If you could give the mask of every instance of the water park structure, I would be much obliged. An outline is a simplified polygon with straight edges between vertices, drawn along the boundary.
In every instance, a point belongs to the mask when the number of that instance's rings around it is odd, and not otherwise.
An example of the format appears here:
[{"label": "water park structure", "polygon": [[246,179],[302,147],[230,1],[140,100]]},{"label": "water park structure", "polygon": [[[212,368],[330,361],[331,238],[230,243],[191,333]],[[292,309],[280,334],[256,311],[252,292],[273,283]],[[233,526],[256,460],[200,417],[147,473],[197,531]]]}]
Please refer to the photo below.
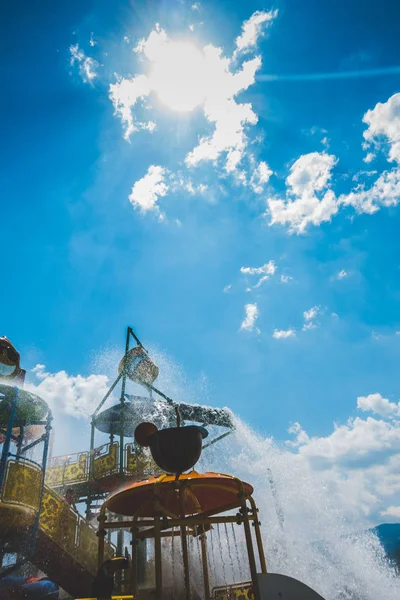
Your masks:
[{"label": "water park structure", "polygon": [[[321,600],[321,596],[296,579],[268,572],[257,508],[252,485],[233,476],[219,473],[200,473],[194,470],[203,449],[232,433],[233,424],[229,411],[174,401],[153,385],[158,375],[158,368],[132,329],[128,326],[124,354],[119,366],[118,375],[91,417],[90,449],[72,456],[48,457],[53,416],[47,403],[36,395],[23,389],[18,353],[7,338],[0,338],[0,429],[2,447],[0,466],[0,536],[3,541],[2,555],[14,553],[18,559],[11,565],[2,565],[0,585],[26,564],[32,564],[72,598],[134,598],[140,600],[160,599],[248,600]],[[128,379],[147,391],[147,396],[127,394],[126,388]],[[110,407],[102,408],[111,399],[120,385],[119,400]],[[96,446],[96,434],[108,435],[107,443]],[[86,506],[84,515],[75,510],[75,503]],[[132,338],[137,344],[130,348]]]}]

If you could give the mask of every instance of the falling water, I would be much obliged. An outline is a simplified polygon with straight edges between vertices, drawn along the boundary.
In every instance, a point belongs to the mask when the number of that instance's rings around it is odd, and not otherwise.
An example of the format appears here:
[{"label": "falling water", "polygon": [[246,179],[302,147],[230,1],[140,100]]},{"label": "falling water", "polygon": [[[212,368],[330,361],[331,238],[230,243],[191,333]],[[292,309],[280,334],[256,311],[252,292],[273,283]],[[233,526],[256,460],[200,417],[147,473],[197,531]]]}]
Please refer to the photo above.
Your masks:
[{"label": "falling water", "polygon": [[[239,420],[235,418],[236,430],[232,435],[205,451],[196,469],[233,473],[254,486],[254,497],[258,505],[268,570],[297,578],[316,590],[327,600],[342,600],[346,599],[373,600],[380,598],[394,600],[399,598],[399,580],[385,558],[385,554],[376,535],[366,531],[365,521],[357,521],[353,508],[341,497],[340,507],[328,484],[297,455],[281,449],[270,439],[263,439]],[[245,543],[242,538],[236,542],[239,547]],[[275,490],[271,486],[271,473]],[[242,548],[239,555],[245,555]],[[229,561],[227,552],[225,562]]]},{"label": "falling water", "polygon": [[[205,450],[196,467],[198,471],[212,471],[234,474],[254,486],[254,496],[260,511],[259,515],[268,570],[292,576],[312,587],[327,600],[399,600],[399,579],[386,560],[384,551],[375,535],[366,531],[368,526],[344,495],[340,495],[299,455],[279,447],[272,438],[264,438],[257,434],[248,426],[234,416],[235,431],[225,439]],[[230,576],[232,556],[245,556],[242,528],[236,528],[235,536],[211,530],[209,541],[209,560],[212,584],[221,585]],[[181,371],[159,352],[151,350],[150,355],[160,367],[160,376],[157,382],[158,387],[178,400],[204,404],[204,390],[196,394],[193,386],[188,385]],[[180,575],[175,571],[179,562],[178,549],[174,547],[174,579]],[[238,582],[242,573],[235,573],[235,578]],[[138,393],[138,389],[133,388],[131,393]],[[243,572],[248,566],[242,565]]]}]

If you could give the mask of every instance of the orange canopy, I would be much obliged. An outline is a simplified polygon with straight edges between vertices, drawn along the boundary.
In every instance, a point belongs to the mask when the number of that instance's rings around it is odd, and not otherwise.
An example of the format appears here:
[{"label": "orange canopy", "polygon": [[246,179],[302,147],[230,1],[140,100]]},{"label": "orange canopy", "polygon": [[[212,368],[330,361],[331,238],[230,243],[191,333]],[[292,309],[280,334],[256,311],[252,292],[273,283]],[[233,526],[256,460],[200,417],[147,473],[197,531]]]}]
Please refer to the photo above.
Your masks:
[{"label": "orange canopy", "polygon": [[173,476],[164,475],[158,478],[154,477],[142,482],[132,483],[127,487],[111,495],[105,502],[105,508],[117,514],[127,516],[154,517],[154,499],[158,499],[159,510],[170,516],[181,516],[181,511],[178,487],[183,489],[183,499],[185,515],[191,515],[207,511],[215,511],[222,512],[235,503],[239,503],[240,489],[242,485],[246,496],[250,496],[253,492],[253,488],[250,484],[243,482],[231,476],[215,473],[209,473],[201,474],[194,471],[179,477],[178,484]]}]

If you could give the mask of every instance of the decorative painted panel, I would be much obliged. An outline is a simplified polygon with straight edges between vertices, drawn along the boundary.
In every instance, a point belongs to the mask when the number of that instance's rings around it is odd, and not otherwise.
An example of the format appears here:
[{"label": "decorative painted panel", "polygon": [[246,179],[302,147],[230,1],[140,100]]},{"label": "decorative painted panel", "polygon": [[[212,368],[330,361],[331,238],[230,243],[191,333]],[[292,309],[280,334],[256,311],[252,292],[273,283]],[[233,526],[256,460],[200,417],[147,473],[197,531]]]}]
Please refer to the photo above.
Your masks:
[{"label": "decorative painted panel", "polygon": [[119,443],[113,443],[111,444],[107,444],[108,448],[107,452],[103,455],[95,458],[94,461],[94,479],[101,479],[107,476],[118,472],[118,455]]},{"label": "decorative painted panel", "polygon": [[23,460],[19,461],[9,460],[7,466],[6,476],[2,493],[2,502],[23,505],[31,508],[37,510],[39,504],[41,480],[42,480],[42,472],[40,468]]},{"label": "decorative painted panel", "polygon": [[214,588],[213,591],[213,600],[254,600],[254,594],[253,587],[251,582],[246,582],[242,584],[237,584],[230,586]]}]

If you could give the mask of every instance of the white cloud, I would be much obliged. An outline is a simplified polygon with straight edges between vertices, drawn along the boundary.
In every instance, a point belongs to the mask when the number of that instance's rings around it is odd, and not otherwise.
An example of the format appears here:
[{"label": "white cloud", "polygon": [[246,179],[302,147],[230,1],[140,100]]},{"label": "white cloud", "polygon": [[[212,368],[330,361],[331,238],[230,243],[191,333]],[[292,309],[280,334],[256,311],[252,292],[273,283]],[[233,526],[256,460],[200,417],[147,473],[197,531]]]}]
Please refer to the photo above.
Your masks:
[{"label": "white cloud", "polygon": [[282,330],[275,329],[272,335],[273,338],[278,339],[285,339],[289,338],[297,336],[296,335],[296,333],[294,329]]},{"label": "white cloud", "polygon": [[309,225],[319,225],[323,222],[331,220],[341,207],[353,207],[357,213],[373,214],[383,207],[396,206],[400,201],[400,93],[396,93],[383,103],[377,103],[375,107],[364,114],[363,122],[368,126],[364,133],[363,149],[368,150],[373,146],[374,152],[369,151],[363,161],[369,163],[375,158],[376,150],[384,149],[387,153],[388,161],[396,164],[393,169],[382,171],[369,187],[364,183],[358,183],[360,174],[375,175],[376,172],[360,172],[353,178],[356,184],[352,190],[337,197],[329,187],[333,167],[337,161],[335,157],[326,153],[313,153],[301,156],[293,165],[287,178],[286,198],[270,198],[267,202],[270,219],[270,225],[277,224],[287,225],[291,233],[304,233]]},{"label": "white cloud", "polygon": [[93,35],[95,34],[91,33],[90,39],[89,41],[89,45],[92,47],[94,47],[97,43],[94,39]]},{"label": "white cloud", "polygon": [[288,440],[286,443],[287,445],[295,447],[309,443],[310,439],[309,437],[298,422],[296,422],[289,427],[288,432],[289,433],[295,436],[295,441]]},{"label": "white cloud", "polygon": [[380,512],[381,515],[387,517],[391,517],[397,519],[395,520],[400,519],[400,506],[390,506],[385,510]]},{"label": "white cloud", "polygon": [[138,208],[143,212],[150,210],[158,210],[157,204],[156,204],[159,198],[165,196],[168,190],[168,186],[165,182],[165,176],[168,172],[164,167],[151,165],[149,168],[145,176],[134,183],[129,199],[132,205],[136,208]]},{"label": "white cloud", "polygon": [[241,52],[244,53],[249,51],[255,48],[265,25],[273,21],[278,16],[278,10],[273,10],[268,12],[262,11],[256,11],[248,20],[243,23],[241,35],[237,37],[235,55]]},{"label": "white cloud", "polygon": [[[274,261],[270,260],[269,262],[260,267],[241,267],[240,270],[241,273],[247,275],[262,275],[258,281],[253,287],[253,289],[259,288],[262,284],[265,281],[275,274],[277,267]],[[251,291],[251,288],[247,288],[249,289],[245,291]]]},{"label": "white cloud", "polygon": [[267,275],[264,276],[263,275],[253,287],[253,289],[256,289],[260,287],[263,283],[269,279],[269,276]]},{"label": "white cloud", "polygon": [[332,175],[332,170],[337,162],[336,157],[323,152],[314,152],[302,156],[295,161],[286,180],[287,188],[286,199],[270,198],[267,202],[270,219],[270,225],[277,224],[287,224],[291,233],[303,233],[310,224],[319,225],[325,221],[330,221],[332,217],[338,210],[338,203],[335,195],[332,190],[327,189]]},{"label": "white cloud", "polygon": [[287,283],[293,279],[293,277],[291,276],[282,274],[280,278],[280,281],[283,283]]},{"label": "white cloud", "polygon": [[306,323],[305,322],[302,328],[303,331],[307,331],[310,330],[315,329],[318,327],[311,321],[310,321]]},{"label": "white cloud", "polygon": [[254,171],[252,175],[250,180],[250,184],[255,193],[260,194],[264,191],[265,184],[268,183],[270,178],[273,173],[265,161],[260,161],[260,162]]},{"label": "white cloud", "polygon": [[226,154],[225,171],[230,172],[236,171],[247,146],[247,139],[245,131],[245,125],[255,125],[258,119],[250,103],[236,103],[235,96],[246,89],[255,82],[255,74],[261,66],[261,58],[257,57],[244,63],[239,71],[233,74],[229,70],[230,60],[222,56],[222,49],[209,45],[203,49],[205,60],[208,82],[205,92],[204,113],[208,121],[214,125],[214,130],[212,134],[201,138],[198,145],[187,155],[185,161],[188,166],[193,167],[204,161],[217,161],[222,153]]},{"label": "white cloud", "polygon": [[80,49],[78,44],[74,45],[71,45],[69,49],[71,55],[70,62],[72,67],[76,62],[78,65],[80,74],[84,82],[92,84],[94,79],[97,77],[96,70],[99,65],[97,61],[85,55],[83,51]]},{"label": "white cloud", "polygon": [[398,403],[391,402],[387,399],[382,397],[381,393],[374,393],[367,396],[361,396],[357,398],[357,407],[364,411],[370,411],[381,416],[387,417],[395,415],[396,416],[400,416],[400,402]]},{"label": "white cloud", "polygon": [[317,191],[321,191],[325,189],[331,177],[331,172],[333,167],[337,162],[335,157],[324,152],[321,153],[315,152],[301,156],[293,165],[290,170],[290,173],[287,179],[287,184],[291,189],[292,193],[296,196],[300,196],[306,193],[311,194]]},{"label": "white cloud", "polygon": [[232,287],[232,285],[230,284],[228,285],[226,285],[223,289],[224,293],[228,293]]},{"label": "white cloud", "polygon": [[[363,121],[368,126],[364,133],[364,148],[369,149],[372,145],[377,149],[383,148],[388,151],[388,161],[396,164],[392,170],[384,170],[370,187],[360,184],[348,194],[342,194],[338,200],[344,205],[351,206],[359,213],[373,214],[383,207],[396,206],[400,201],[400,92],[392,96],[384,103],[377,103],[375,107],[364,115]],[[369,152],[364,160],[368,162],[374,158],[374,154]]]},{"label": "white cloud", "polygon": [[375,154],[371,152],[368,152],[366,156],[364,157],[363,161],[368,164],[372,162],[374,160],[375,156]]},{"label": "white cloud", "polygon": [[324,136],[321,140],[321,144],[327,149],[329,148],[330,142],[329,138],[326,136]]},{"label": "white cloud", "polygon": [[[257,56],[244,62],[238,67],[233,67],[233,58],[224,57],[222,49],[209,44],[201,49],[191,44],[172,41],[158,23],[148,37],[139,40],[134,49],[135,53],[144,56],[149,65],[148,74],[140,74],[130,78],[117,77],[117,83],[110,85],[109,94],[116,112],[121,118],[125,126],[124,138],[129,139],[132,133],[143,127],[133,111],[137,104],[154,94],[165,104],[174,110],[192,110],[197,106],[202,108],[207,121],[212,125],[214,131],[201,137],[197,146],[187,153],[185,162],[188,167],[194,167],[205,160],[215,162],[222,156],[224,160],[224,170],[235,175],[243,184],[247,183],[246,174],[238,167],[244,157],[248,142],[246,130],[247,126],[256,124],[258,119],[250,103],[238,103],[235,97],[255,83],[255,75],[261,66],[261,58]],[[244,24],[242,33],[237,40],[237,51],[247,52],[254,49],[262,27],[276,16],[276,10],[269,13],[257,12]],[[250,185],[260,194],[271,173],[266,163],[261,161],[254,174]]]},{"label": "white cloud", "polygon": [[396,168],[390,171],[386,171],[382,172],[372,186],[368,188],[361,184],[356,187],[356,189],[348,194],[344,194],[339,197],[339,202],[344,205],[351,206],[359,213],[363,213],[372,214],[378,211],[382,206],[386,207],[395,206],[400,202],[400,168]]},{"label": "white cloud", "polygon": [[336,279],[341,280],[349,276],[349,273],[345,270],[343,269],[339,271],[336,276]]},{"label": "white cloud", "polygon": [[191,10],[197,11],[199,10],[201,5],[199,4],[201,3],[195,3],[193,4],[192,4],[191,8],[193,9]]},{"label": "white cloud", "polygon": [[[348,459],[356,460],[367,455],[371,452],[381,449],[384,442],[383,441],[387,436],[392,426],[388,423],[368,417],[366,420],[357,417],[353,419],[349,419],[345,425],[335,426],[334,431],[329,436],[321,437],[310,437],[306,442],[306,436],[304,436],[304,441],[299,450],[300,454],[304,454],[311,458],[316,458],[328,461]],[[400,429],[396,434],[400,446]]]},{"label": "white cloud", "polygon": [[[246,304],[244,308],[245,308],[245,317],[241,325],[240,329],[242,330],[253,331],[255,323],[259,315],[259,311],[256,303],[252,304]],[[256,331],[259,332],[259,330]]]},{"label": "white cloud", "polygon": [[126,124],[126,128],[124,138],[128,140],[132,133],[140,129],[140,122],[134,120],[131,108],[140,100],[142,100],[148,96],[150,92],[150,85],[147,77],[143,75],[139,75],[130,79],[117,78],[117,84],[111,84],[109,90],[109,94],[114,106],[115,113],[120,115],[122,122]]},{"label": "white cloud", "polygon": [[208,186],[203,184],[199,184],[197,185],[193,183],[191,179],[190,179],[186,181],[184,179],[180,179],[178,183],[178,186],[183,187],[188,193],[192,195],[196,195],[197,194],[202,195],[208,190]]},{"label": "white cloud", "polygon": [[254,275],[269,275],[267,276],[273,275],[276,271],[277,267],[274,261],[270,260],[269,262],[260,267],[241,267],[239,271],[243,274]]},{"label": "white cloud", "polygon": [[363,134],[367,148],[371,145],[379,147],[381,143],[382,137],[389,143],[389,152],[388,157],[389,161],[394,161],[400,164],[400,93],[397,93],[392,96],[384,103],[377,103],[374,109],[370,110],[364,115],[363,122],[367,124],[368,128]]},{"label": "white cloud", "polygon": [[325,488],[330,497],[335,496],[335,502],[342,502],[344,498],[348,508],[353,505],[355,516],[365,515],[377,522],[382,514],[390,515],[390,509],[381,510],[388,506],[396,507],[400,505],[400,421],[389,423],[369,417],[365,419],[357,418],[350,419],[343,425],[334,425],[333,431],[325,436],[310,436],[298,422],[288,430],[295,438],[286,442],[298,461],[298,465],[308,466],[311,472],[316,473],[319,484],[324,481]]},{"label": "white cloud", "polygon": [[306,321],[310,321],[316,317],[320,311],[320,307],[318,306],[314,306],[308,310],[303,312],[303,316],[305,320]]},{"label": "white cloud", "polygon": [[88,419],[104,396],[109,386],[109,381],[107,376],[103,375],[96,375],[92,374],[86,377],[79,375],[70,375],[63,371],[52,373],[46,372],[45,366],[38,364],[32,371],[35,375],[39,383],[35,384],[26,384],[26,388],[36,393],[45,400],[53,411],[81,419]]},{"label": "white cloud", "polygon": [[320,306],[315,306],[311,308],[310,309],[303,312],[304,322],[305,320],[302,330],[305,331],[311,330],[317,328],[317,326],[314,322],[313,320],[319,315],[320,311]]}]

